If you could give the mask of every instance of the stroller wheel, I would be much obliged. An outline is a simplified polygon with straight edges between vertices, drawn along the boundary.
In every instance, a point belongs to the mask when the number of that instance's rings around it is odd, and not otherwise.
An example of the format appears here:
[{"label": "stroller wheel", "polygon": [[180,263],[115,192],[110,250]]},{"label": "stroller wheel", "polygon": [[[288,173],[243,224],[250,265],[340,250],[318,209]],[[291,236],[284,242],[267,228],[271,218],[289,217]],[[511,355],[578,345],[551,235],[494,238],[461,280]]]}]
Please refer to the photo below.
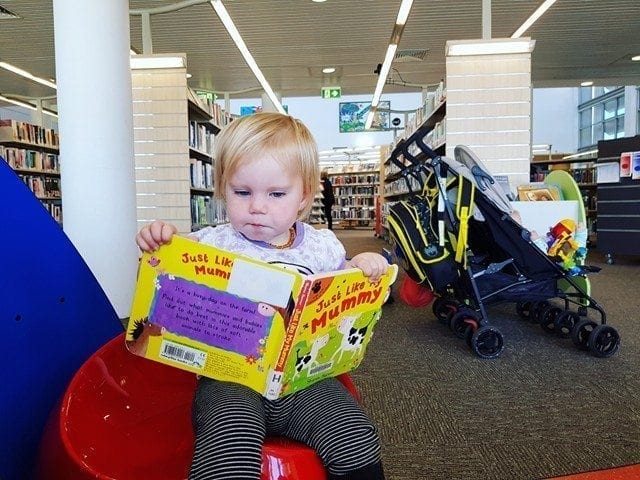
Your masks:
[{"label": "stroller wheel", "polygon": [[574,327],[571,336],[573,342],[575,346],[582,350],[589,350],[589,337],[592,332],[598,325],[595,321],[584,319],[578,322]]},{"label": "stroller wheel", "polygon": [[566,312],[560,307],[549,305],[540,310],[538,314],[538,321],[541,326],[546,332],[551,333],[556,332],[560,333],[560,331],[556,329],[556,321],[561,314]]},{"label": "stroller wheel", "polygon": [[607,325],[599,325],[593,330],[589,336],[588,346],[591,353],[598,357],[607,358],[615,354],[619,347],[620,340],[619,335],[615,328]]},{"label": "stroller wheel", "polygon": [[432,306],[432,310],[436,318],[442,323],[446,323],[449,317],[449,315],[458,311],[460,305],[457,301],[447,298],[443,297],[439,297],[434,300]]},{"label": "stroller wheel", "polygon": [[504,342],[502,334],[497,328],[489,326],[483,326],[474,332],[471,338],[471,348],[476,354],[482,358],[487,359],[497,358],[502,353],[504,346]]},{"label": "stroller wheel", "polygon": [[550,305],[546,300],[541,301],[536,301],[532,302],[530,309],[530,313],[529,318],[532,322],[536,323],[540,323],[540,314],[542,310]]},{"label": "stroller wheel", "polygon": [[516,311],[519,316],[523,319],[530,319],[532,302],[528,301],[524,301],[522,302],[517,302],[516,307]]},{"label": "stroller wheel", "polygon": [[451,316],[449,325],[455,336],[462,339],[465,338],[465,332],[468,326],[478,326],[478,319],[476,313],[472,310],[468,308],[464,307],[457,312]]},{"label": "stroller wheel", "polygon": [[561,308],[561,311],[556,315],[554,323],[554,331],[564,338],[569,337],[576,325],[580,320],[580,315],[576,312],[565,310],[564,312]]}]

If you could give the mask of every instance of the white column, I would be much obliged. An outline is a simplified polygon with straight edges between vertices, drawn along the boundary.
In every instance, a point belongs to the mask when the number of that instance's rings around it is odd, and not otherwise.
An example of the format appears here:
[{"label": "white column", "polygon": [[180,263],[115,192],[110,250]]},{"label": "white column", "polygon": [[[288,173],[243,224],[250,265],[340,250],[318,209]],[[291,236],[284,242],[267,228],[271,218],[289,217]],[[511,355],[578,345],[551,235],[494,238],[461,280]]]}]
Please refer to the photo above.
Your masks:
[{"label": "white column", "polygon": [[511,189],[515,190],[518,185],[529,182],[529,173],[531,154],[532,120],[531,52],[535,43],[528,38],[514,39],[447,41],[446,74],[447,113],[446,118],[446,155],[453,158],[455,145],[466,145],[478,155],[492,175],[508,175]]},{"label": "white column", "polygon": [[127,0],[79,2],[75,0],[53,0],[54,20],[61,165],[61,182],[64,229],[100,283],[120,318],[128,317],[135,283],[138,253],[134,241],[136,230],[136,206],[133,143],[131,80],[129,62],[129,17]]}]

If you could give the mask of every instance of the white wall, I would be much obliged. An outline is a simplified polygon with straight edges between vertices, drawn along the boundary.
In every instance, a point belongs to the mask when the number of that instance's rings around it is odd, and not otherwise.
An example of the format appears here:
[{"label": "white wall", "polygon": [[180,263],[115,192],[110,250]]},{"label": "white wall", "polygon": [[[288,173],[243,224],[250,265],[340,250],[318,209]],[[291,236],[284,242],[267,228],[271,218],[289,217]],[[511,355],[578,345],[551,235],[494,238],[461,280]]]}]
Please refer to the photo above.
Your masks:
[{"label": "white wall", "polygon": [[[288,113],[299,119],[308,126],[317,141],[319,150],[329,150],[335,147],[345,147],[349,148],[390,144],[393,138],[393,131],[381,132],[339,133],[339,102],[369,102],[372,97],[367,95],[349,96],[344,96],[338,99],[323,99],[319,97],[284,97],[281,102],[288,107]],[[414,93],[389,94],[381,96],[381,100],[389,100],[391,110],[416,110],[421,104],[422,95],[419,91]],[[250,98],[246,99],[230,99],[231,114],[240,114],[240,106],[261,106],[262,98]],[[392,114],[391,118],[404,116],[400,114]],[[217,102],[224,106],[224,102],[220,100]]]},{"label": "white wall", "polygon": [[551,153],[573,153],[577,151],[579,130],[577,109],[579,98],[579,88],[539,88],[533,89],[532,110],[532,145],[551,144]]}]

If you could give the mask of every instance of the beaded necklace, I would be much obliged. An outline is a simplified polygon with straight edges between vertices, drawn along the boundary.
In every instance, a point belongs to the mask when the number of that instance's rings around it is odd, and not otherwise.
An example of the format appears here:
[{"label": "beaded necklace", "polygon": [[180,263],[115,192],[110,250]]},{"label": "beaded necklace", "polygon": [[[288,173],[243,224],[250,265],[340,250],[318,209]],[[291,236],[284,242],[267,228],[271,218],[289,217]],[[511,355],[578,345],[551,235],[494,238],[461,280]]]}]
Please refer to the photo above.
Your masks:
[{"label": "beaded necklace", "polygon": [[296,237],[296,231],[294,226],[291,226],[289,230],[289,237],[286,243],[280,245],[276,245],[270,243],[268,244],[277,249],[285,249],[291,247]]}]

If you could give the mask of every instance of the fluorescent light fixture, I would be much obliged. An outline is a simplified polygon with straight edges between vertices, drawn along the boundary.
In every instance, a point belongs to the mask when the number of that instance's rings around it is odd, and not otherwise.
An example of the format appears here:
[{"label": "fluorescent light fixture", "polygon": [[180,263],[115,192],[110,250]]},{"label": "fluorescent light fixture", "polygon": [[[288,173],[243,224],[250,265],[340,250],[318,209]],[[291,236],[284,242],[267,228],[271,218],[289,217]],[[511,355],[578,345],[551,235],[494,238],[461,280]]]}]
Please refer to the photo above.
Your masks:
[{"label": "fluorescent light fixture", "polygon": [[322,73],[327,74],[333,73],[337,70],[333,67],[327,67],[322,69]]},{"label": "fluorescent light fixture", "polygon": [[365,130],[371,128],[375,114],[389,71],[402,36],[403,31],[414,0],[402,0],[391,36],[388,48],[378,76],[378,80],[374,92],[371,103],[371,109],[369,110],[365,124]]},{"label": "fluorescent light fixture", "polygon": [[173,68],[182,68],[186,67],[186,62],[184,57],[168,56],[139,56],[137,55],[130,58],[130,65],[131,69],[150,69]]},{"label": "fluorescent light fixture", "polygon": [[562,157],[562,160],[570,159],[574,159],[584,157],[591,156],[595,154],[597,154],[598,150],[596,149],[592,149],[594,150],[591,150],[574,154]]},{"label": "fluorescent light fixture", "polygon": [[286,114],[286,112],[266,79],[254,59],[243,40],[240,34],[228,13],[221,0],[211,0],[210,3],[240,51],[247,64],[252,71],[254,75],[261,85],[271,102],[280,113]]},{"label": "fluorescent light fixture", "polygon": [[504,54],[527,53],[532,52],[535,45],[535,41],[528,38],[510,40],[500,39],[485,41],[451,41],[446,43],[446,56],[453,56],[488,55],[497,54]]},{"label": "fluorescent light fixture", "polygon": [[512,34],[511,38],[520,38],[525,31],[531,27],[531,25],[537,21],[557,0],[545,0],[523,24]]},{"label": "fluorescent light fixture", "polygon": [[635,61],[640,61],[640,55],[637,55],[630,58],[632,59],[630,60]]},{"label": "fluorescent light fixture", "polygon": [[413,0],[403,0],[398,13],[396,21],[396,25],[404,25],[408,18],[413,2]]},{"label": "fluorescent light fixture", "polygon": [[54,89],[57,89],[57,85],[54,83],[42,78],[35,76],[28,72],[24,70],[5,62],[0,62],[0,67],[31,80]]},{"label": "fluorescent light fixture", "polygon": [[593,81],[582,81],[580,85],[584,87],[592,86],[593,85]]},{"label": "fluorescent light fixture", "polygon": [[[36,106],[30,103],[17,100],[0,95],[0,101],[2,101],[31,110],[36,111],[39,109]],[[57,113],[43,108],[42,112],[46,114],[54,117],[58,117]]]}]

